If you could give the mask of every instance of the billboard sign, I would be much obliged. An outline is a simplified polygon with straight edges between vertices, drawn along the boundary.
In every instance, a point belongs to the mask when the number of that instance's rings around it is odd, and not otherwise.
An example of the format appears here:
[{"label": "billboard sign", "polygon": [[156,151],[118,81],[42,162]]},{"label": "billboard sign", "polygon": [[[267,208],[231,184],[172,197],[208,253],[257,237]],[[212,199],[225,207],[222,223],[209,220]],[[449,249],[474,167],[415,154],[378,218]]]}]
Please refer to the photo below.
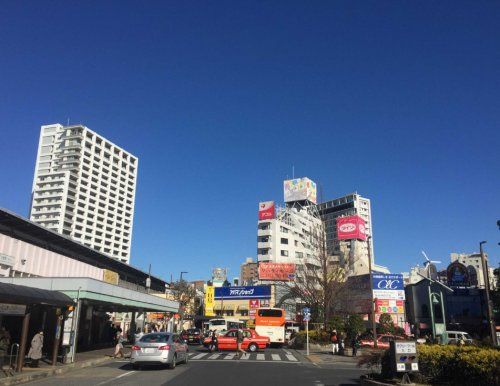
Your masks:
[{"label": "billboard sign", "polygon": [[338,240],[350,240],[355,239],[362,240],[366,240],[365,221],[360,216],[354,215],[355,216],[337,217],[337,232]]},{"label": "billboard sign", "polygon": [[453,287],[467,287],[470,285],[469,276],[469,272],[466,267],[466,266],[457,261],[455,261],[448,266],[447,271],[447,282],[448,286]]},{"label": "billboard sign", "polygon": [[206,287],[205,298],[205,316],[215,316],[214,307],[214,298],[215,300],[214,291],[214,287],[212,286],[208,286]]},{"label": "billboard sign", "polygon": [[404,283],[402,274],[373,274],[372,289],[373,287],[373,297],[377,299],[390,300],[405,300]]},{"label": "billboard sign", "polygon": [[404,312],[404,301],[402,300],[393,300],[381,299],[377,299],[376,304],[376,312],[378,313],[399,314],[403,314]]},{"label": "billboard sign", "polygon": [[295,279],[295,272],[296,268],[294,263],[270,263],[260,262],[258,268],[259,280],[266,280],[289,281]]},{"label": "billboard sign", "polygon": [[294,179],[284,181],[284,201],[286,202],[301,201],[306,200],[310,201],[315,204],[317,203],[317,190],[316,183],[306,177],[302,178]]},{"label": "billboard sign", "polygon": [[267,201],[263,202],[260,202],[259,205],[258,219],[261,220],[275,219],[275,205],[274,201]]},{"label": "billboard sign", "polygon": [[212,272],[212,282],[215,287],[220,287],[226,280],[227,276],[226,269],[224,268],[214,268]]},{"label": "billboard sign", "polygon": [[225,299],[229,300],[236,299],[250,299],[271,298],[271,287],[267,285],[263,285],[261,286],[245,286],[223,287],[219,287],[215,288],[215,299]]}]

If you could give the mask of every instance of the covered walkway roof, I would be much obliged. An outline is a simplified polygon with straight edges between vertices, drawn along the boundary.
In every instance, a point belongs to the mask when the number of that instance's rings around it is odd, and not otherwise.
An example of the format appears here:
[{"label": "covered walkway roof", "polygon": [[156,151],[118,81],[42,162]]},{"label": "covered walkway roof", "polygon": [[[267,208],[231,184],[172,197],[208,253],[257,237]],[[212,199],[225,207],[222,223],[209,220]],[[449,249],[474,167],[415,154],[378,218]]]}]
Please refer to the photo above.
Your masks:
[{"label": "covered walkway roof", "polygon": [[72,299],[78,298],[91,304],[103,306],[106,311],[111,312],[152,311],[159,312],[177,312],[179,307],[179,303],[156,296],[132,290],[93,279],[87,278],[0,278],[0,284],[5,283],[15,284],[41,290],[59,291],[61,293]]},{"label": "covered walkway roof", "polygon": [[74,304],[73,299],[61,292],[30,287],[28,286],[5,283],[0,282],[0,302],[3,303],[20,304],[25,305],[38,304],[62,307]]}]

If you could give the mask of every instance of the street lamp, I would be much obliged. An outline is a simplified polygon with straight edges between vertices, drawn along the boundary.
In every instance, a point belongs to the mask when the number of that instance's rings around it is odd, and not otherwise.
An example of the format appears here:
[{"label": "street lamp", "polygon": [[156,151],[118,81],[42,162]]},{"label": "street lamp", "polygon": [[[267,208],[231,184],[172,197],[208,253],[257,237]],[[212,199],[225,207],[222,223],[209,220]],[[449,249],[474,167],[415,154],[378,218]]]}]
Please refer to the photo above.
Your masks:
[{"label": "street lamp", "polygon": [[483,276],[485,292],[487,311],[488,326],[490,331],[490,336],[492,344],[495,345],[496,341],[496,336],[494,324],[492,320],[492,313],[490,299],[490,294],[489,290],[490,290],[489,280],[488,265],[484,254],[483,245],[487,243],[487,241],[481,241],[479,244],[480,248],[480,252],[482,264]]},{"label": "street lamp", "polygon": [[187,274],[189,272],[185,271],[181,271],[180,276],[180,281],[184,280],[183,279],[183,274]]},{"label": "street lamp", "polygon": [[376,326],[375,314],[376,300],[378,299],[373,299],[373,288],[372,290],[373,282],[371,251],[370,246],[371,235],[368,235],[367,238],[368,257],[369,279],[370,284],[369,285],[371,302],[371,306],[372,322],[372,326],[373,340],[374,348],[378,347],[377,341]]}]

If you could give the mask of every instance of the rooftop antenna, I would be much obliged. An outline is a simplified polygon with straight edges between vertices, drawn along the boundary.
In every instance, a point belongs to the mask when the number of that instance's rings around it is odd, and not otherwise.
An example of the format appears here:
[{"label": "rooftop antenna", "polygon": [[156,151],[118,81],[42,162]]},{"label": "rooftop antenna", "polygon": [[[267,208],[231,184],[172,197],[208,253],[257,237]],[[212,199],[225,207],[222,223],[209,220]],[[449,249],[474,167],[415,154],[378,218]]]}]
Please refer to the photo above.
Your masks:
[{"label": "rooftop antenna", "polygon": [[294,174],[294,165],[292,165],[292,179],[295,179]]},{"label": "rooftop antenna", "polygon": [[70,123],[70,119],[68,116],[67,121],[67,125],[68,127]]}]

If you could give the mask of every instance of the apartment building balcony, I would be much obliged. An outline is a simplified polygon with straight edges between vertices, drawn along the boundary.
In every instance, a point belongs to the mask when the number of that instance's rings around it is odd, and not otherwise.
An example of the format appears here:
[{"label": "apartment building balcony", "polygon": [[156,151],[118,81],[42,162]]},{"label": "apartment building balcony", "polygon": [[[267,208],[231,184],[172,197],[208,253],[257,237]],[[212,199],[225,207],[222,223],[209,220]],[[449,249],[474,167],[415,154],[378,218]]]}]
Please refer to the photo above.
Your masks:
[{"label": "apartment building balcony", "polygon": [[269,254],[264,255],[258,254],[257,257],[258,262],[267,262],[271,260],[271,255]]},{"label": "apartment building balcony", "polygon": [[262,249],[270,249],[271,247],[271,242],[269,241],[265,242],[258,242],[257,244],[257,248]]},{"label": "apartment building balcony", "polygon": [[63,191],[64,185],[60,184],[62,185],[52,186],[48,186],[38,187],[35,189],[37,193],[40,192],[49,192],[59,190]]},{"label": "apartment building balcony", "polygon": [[272,230],[270,229],[258,229],[257,234],[259,236],[268,236],[272,235]]},{"label": "apartment building balcony", "polygon": [[56,214],[61,212],[63,208],[59,207],[52,207],[50,208],[40,209],[32,211],[32,215],[49,214]]}]

